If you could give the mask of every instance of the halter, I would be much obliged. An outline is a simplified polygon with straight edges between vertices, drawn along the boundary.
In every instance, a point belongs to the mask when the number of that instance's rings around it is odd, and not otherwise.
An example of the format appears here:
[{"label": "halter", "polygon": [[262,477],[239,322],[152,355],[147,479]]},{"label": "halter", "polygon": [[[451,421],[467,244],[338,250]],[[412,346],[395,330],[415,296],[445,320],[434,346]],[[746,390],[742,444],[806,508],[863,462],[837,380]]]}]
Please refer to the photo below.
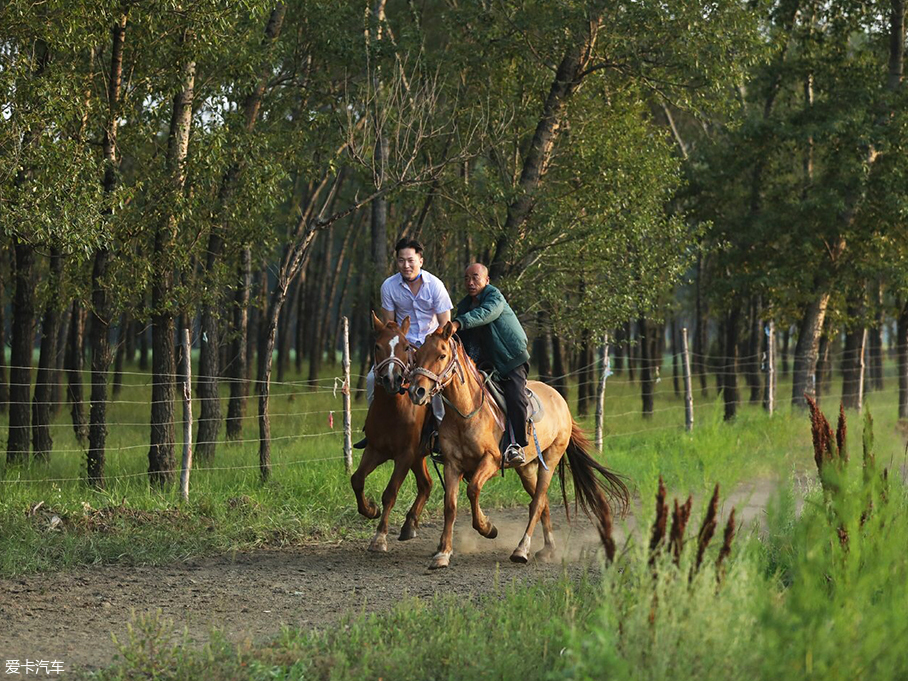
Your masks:
[{"label": "halter", "polygon": [[459,357],[458,348],[458,344],[453,337],[448,340],[449,348],[452,353],[452,360],[448,365],[439,375],[423,367],[416,367],[409,371],[409,377],[416,375],[422,375],[426,377],[434,383],[429,392],[430,398],[442,392],[453,380],[456,375],[460,377],[462,384],[466,380]]}]

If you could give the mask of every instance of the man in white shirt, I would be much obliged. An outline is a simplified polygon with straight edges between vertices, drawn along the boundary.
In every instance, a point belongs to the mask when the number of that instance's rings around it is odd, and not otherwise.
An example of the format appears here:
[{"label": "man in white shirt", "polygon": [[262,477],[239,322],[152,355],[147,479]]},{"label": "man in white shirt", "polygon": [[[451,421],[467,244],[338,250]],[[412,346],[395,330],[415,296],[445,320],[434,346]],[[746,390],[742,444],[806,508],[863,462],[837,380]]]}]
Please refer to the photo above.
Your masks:
[{"label": "man in white shirt", "polygon": [[[395,321],[399,326],[406,317],[410,316],[410,326],[406,336],[412,346],[420,347],[427,336],[450,320],[453,304],[444,283],[437,277],[422,269],[423,261],[423,247],[416,239],[401,238],[396,244],[395,250],[398,273],[387,278],[381,286],[381,316],[385,322]],[[444,407],[439,394],[432,401],[433,414],[439,423],[444,416]],[[370,370],[366,380],[367,400],[370,405],[374,396],[375,384],[374,371]],[[366,443],[365,438],[353,446],[364,449]]]}]

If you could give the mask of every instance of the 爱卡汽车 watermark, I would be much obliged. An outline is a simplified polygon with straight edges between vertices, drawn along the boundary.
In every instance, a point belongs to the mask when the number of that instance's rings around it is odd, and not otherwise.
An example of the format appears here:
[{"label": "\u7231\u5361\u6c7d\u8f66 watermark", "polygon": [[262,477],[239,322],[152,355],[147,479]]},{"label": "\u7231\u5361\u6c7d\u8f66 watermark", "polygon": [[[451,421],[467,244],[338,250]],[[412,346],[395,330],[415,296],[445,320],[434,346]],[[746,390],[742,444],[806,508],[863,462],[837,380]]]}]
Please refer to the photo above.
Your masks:
[{"label": "\u7231\u5361\u6c7d\u8f66 watermark", "polygon": [[7,659],[5,662],[5,675],[45,675],[59,674],[64,671],[64,662],[57,660],[50,661],[44,660],[35,660],[27,659],[23,661],[16,659]]}]

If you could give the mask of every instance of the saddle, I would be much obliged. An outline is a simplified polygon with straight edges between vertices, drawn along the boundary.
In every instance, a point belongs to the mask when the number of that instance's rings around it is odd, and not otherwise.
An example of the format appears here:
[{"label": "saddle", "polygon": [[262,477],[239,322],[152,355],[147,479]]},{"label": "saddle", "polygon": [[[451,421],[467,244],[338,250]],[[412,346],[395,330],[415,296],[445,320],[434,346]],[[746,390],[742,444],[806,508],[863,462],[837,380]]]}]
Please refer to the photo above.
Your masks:
[{"label": "saddle", "polygon": [[[481,373],[491,396],[505,417],[507,416],[507,411],[504,393],[497,379],[495,374],[480,370]],[[538,423],[544,419],[544,410],[541,402],[534,392],[527,387],[525,390],[529,402],[528,417],[528,421],[534,423]]]}]

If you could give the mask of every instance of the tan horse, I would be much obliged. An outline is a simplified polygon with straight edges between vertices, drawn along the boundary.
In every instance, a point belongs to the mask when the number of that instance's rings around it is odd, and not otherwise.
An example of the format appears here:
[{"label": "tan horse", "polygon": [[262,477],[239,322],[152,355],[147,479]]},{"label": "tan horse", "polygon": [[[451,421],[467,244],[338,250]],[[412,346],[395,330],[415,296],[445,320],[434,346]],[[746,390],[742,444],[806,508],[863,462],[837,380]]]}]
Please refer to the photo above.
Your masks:
[{"label": "tan horse", "polygon": [[[434,394],[441,392],[447,404],[445,416],[439,430],[441,448],[445,456],[444,479],[445,484],[444,527],[438,548],[429,569],[448,567],[453,552],[452,539],[460,480],[468,476],[467,494],[471,504],[474,529],[487,538],[495,538],[499,532],[479,507],[479,498],[483,485],[498,473],[501,466],[500,442],[504,422],[486,391],[479,373],[448,323],[429,336],[417,352],[410,376],[409,394],[415,405],[424,405]],[[573,419],[563,396],[546,384],[530,380],[529,385],[541,402],[545,416],[535,427],[545,466],[540,465],[532,436],[526,451],[526,462],[515,468],[531,500],[526,532],[509,559],[523,564],[528,561],[531,538],[537,522],[542,519],[544,548],[535,555],[542,560],[553,558],[555,548],[547,492],[556,468],[559,473],[564,494],[563,456],[566,452],[578,502],[596,521],[610,561],[614,558],[615,546],[611,538],[612,515],[608,497],[618,502],[622,512],[626,509],[629,497],[627,488],[619,477],[594,460],[588,453],[589,442]]]},{"label": "tan horse", "polygon": [[[394,322],[383,323],[373,312],[372,318],[375,335],[374,353],[376,381],[375,395],[366,417],[365,432],[368,442],[359,465],[350,480],[356,497],[359,513],[370,519],[381,517],[369,547],[371,551],[387,551],[387,539],[389,515],[396,501],[398,492],[409,471],[413,472],[417,485],[417,495],[399,535],[399,541],[415,538],[419,518],[431,492],[432,483],[425,461],[428,449],[421,440],[428,411],[425,407],[415,406],[402,390],[410,360],[410,346],[406,336],[410,323],[409,317],[405,317],[400,327]],[[375,503],[365,497],[363,490],[366,477],[379,465],[391,459],[394,463],[393,471],[382,497],[382,509],[381,514]]]}]

